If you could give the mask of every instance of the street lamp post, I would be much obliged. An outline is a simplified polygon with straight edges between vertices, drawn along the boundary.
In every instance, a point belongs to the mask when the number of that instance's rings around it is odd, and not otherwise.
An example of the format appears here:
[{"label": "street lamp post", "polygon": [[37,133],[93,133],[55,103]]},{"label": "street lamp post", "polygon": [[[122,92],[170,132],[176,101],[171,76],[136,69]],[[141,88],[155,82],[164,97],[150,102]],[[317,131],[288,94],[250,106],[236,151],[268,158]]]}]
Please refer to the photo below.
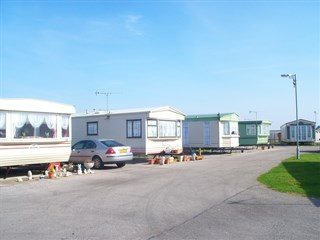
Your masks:
[{"label": "street lamp post", "polygon": [[296,113],[296,159],[300,159],[299,139],[299,131],[298,114],[298,107],[297,90],[297,85],[296,74],[282,74],[281,77],[287,77],[293,80],[293,85],[295,89],[295,95]]}]

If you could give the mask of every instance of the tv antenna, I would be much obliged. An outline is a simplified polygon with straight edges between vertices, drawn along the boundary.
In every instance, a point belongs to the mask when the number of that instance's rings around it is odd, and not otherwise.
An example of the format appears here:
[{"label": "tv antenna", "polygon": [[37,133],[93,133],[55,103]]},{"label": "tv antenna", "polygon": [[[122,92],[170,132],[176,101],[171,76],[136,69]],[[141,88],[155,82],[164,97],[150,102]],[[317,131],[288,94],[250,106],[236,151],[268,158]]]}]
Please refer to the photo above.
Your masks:
[{"label": "tv antenna", "polygon": [[95,93],[96,95],[100,94],[101,95],[105,95],[106,97],[106,111],[109,112],[108,105],[108,101],[109,95],[114,94],[111,92],[102,92],[96,91]]}]

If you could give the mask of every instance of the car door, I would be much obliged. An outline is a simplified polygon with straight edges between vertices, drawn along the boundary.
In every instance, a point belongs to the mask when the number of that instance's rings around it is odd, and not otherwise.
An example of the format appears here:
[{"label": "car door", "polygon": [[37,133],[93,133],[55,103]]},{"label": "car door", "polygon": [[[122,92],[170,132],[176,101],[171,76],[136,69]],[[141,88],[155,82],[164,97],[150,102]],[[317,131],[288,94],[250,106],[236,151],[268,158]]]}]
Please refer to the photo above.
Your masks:
[{"label": "car door", "polygon": [[84,161],[85,160],[89,159],[92,160],[93,156],[96,154],[97,146],[95,142],[91,140],[87,140],[85,145],[85,149],[82,150]]},{"label": "car door", "polygon": [[69,161],[75,163],[82,163],[87,159],[91,159],[91,152],[89,148],[87,147],[93,146],[92,141],[88,140],[84,140],[77,142],[72,148],[72,152]]}]

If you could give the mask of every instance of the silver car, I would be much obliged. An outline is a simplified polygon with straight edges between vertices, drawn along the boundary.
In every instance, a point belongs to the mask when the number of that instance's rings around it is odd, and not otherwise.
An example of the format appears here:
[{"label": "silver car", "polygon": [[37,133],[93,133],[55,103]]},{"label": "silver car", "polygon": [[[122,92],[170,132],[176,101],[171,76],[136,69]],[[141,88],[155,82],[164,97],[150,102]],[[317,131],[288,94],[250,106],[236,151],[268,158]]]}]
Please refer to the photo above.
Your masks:
[{"label": "silver car", "polygon": [[86,140],[81,140],[76,143],[72,146],[72,152],[68,162],[77,163],[84,163],[84,161],[89,159],[94,162],[94,168],[98,169],[103,167],[105,163],[106,164],[115,164],[119,167],[124,167],[127,161],[132,161],[133,157],[130,146],[126,146],[114,140],[110,139],[84,139]]}]

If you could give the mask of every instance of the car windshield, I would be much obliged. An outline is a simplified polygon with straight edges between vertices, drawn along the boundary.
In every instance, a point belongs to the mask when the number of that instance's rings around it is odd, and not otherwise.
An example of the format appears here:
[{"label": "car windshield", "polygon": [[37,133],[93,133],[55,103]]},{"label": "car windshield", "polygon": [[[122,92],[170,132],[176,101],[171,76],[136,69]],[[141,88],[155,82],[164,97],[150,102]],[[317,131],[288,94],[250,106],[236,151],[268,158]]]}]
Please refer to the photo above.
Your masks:
[{"label": "car windshield", "polygon": [[101,143],[108,147],[111,147],[124,146],[124,145],[120,143],[113,140],[100,140]]}]

